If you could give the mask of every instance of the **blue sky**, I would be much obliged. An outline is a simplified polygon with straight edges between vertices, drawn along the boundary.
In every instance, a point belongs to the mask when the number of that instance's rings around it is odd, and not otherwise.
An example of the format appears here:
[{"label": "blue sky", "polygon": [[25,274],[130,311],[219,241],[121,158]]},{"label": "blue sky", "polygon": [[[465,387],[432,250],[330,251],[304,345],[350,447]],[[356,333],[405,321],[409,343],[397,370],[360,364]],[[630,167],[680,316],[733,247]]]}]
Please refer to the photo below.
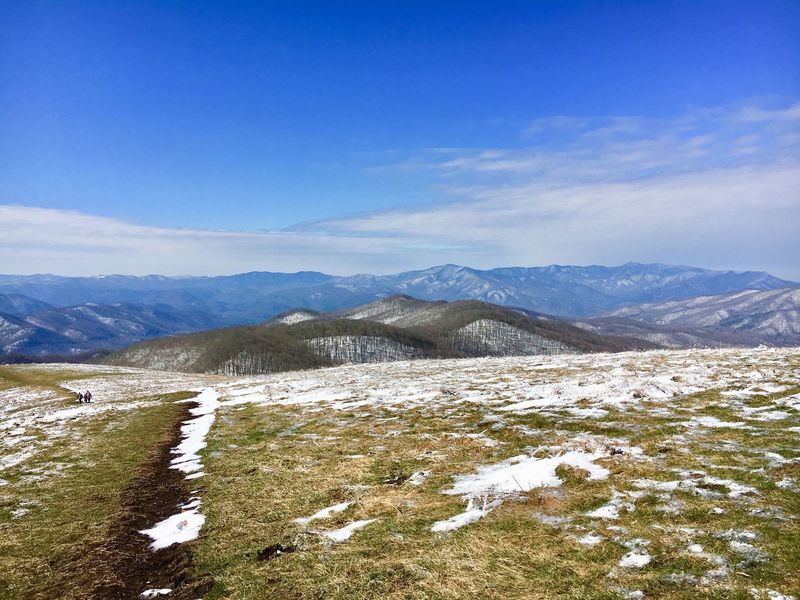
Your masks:
[{"label": "blue sky", "polygon": [[339,274],[393,271],[450,262],[486,267],[512,264],[662,262],[737,269],[763,269],[800,280],[800,40],[800,2],[676,2],[95,2],[0,2],[0,216],[1,272],[214,274],[256,270],[318,269]]}]

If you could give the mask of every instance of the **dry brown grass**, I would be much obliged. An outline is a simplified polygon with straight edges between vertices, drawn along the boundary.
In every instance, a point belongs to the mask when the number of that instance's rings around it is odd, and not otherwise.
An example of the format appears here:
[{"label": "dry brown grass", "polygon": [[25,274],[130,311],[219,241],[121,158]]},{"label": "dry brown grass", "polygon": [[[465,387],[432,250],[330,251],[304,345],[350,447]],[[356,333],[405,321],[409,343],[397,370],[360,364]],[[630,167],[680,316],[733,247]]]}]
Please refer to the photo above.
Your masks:
[{"label": "dry brown grass", "polygon": [[[121,493],[151,449],[150,443],[159,440],[159,432],[168,429],[180,407],[166,398],[164,403],[154,403],[135,412],[108,413],[80,423],[80,436],[70,436],[52,444],[22,466],[3,473],[10,483],[0,488],[0,598],[25,600],[35,598],[50,599],[54,597],[49,583],[56,575],[59,579],[58,598],[85,598],[86,590],[76,586],[79,577],[71,577],[69,571],[83,553],[102,542],[112,519],[121,506]],[[42,469],[51,471],[54,465],[61,465],[59,473],[39,478],[31,477]],[[11,512],[21,507],[28,507],[30,512],[16,519]]]},{"label": "dry brown grass", "polygon": [[[756,455],[711,451],[730,440],[755,449],[761,440],[742,430],[708,430],[693,437],[680,452],[672,440],[676,432],[685,433],[674,421],[717,411],[718,389],[677,400],[674,419],[611,411],[606,418],[592,421],[539,415],[504,415],[507,424],[494,430],[483,418],[486,411],[472,405],[452,404],[447,411],[417,408],[396,413],[370,407],[327,413],[291,406],[246,406],[222,410],[207,453],[204,505],[209,521],[197,553],[201,569],[214,572],[218,584],[208,598],[278,597],[283,598],[620,598],[628,590],[644,590],[649,598],[750,598],[749,587],[796,590],[800,557],[789,540],[800,532],[794,519],[775,529],[775,521],[748,513],[752,506],[778,506],[788,514],[800,514],[794,495],[769,483],[776,475],[797,474],[794,465],[745,477],[739,469],[763,468],[766,460]],[[656,460],[636,460],[624,455],[599,461],[612,472],[606,481],[588,481],[583,470],[561,466],[562,488],[534,490],[508,501],[479,521],[448,535],[430,533],[432,522],[459,514],[466,504],[460,498],[441,494],[455,475],[472,472],[476,465],[496,463],[538,444],[557,445],[579,433],[621,435]],[[758,488],[758,499],[749,505],[728,497],[708,499],[678,490],[673,497],[683,504],[678,514],[661,513],[658,492],[647,492],[634,501],[637,509],[609,522],[590,519],[583,514],[609,501],[613,489],[629,490],[632,479],[675,480],[673,469],[702,469],[715,476],[733,478]],[[699,578],[715,565],[708,559],[687,553],[689,543],[700,543],[735,565],[740,559],[715,533],[730,529],[757,531],[759,547],[772,557],[769,563],[734,568],[729,578],[696,585],[672,584],[664,577],[678,572]],[[628,550],[622,542],[643,537],[653,559],[647,569],[621,569],[616,564]],[[332,530],[360,519],[376,519],[343,544],[331,544],[311,530]],[[346,511],[303,527],[291,521],[345,500],[354,502]],[[276,543],[295,545],[297,551],[266,562],[256,560],[257,550]],[[413,486],[403,479],[418,469],[432,473],[421,486]],[[577,538],[592,531],[605,537],[595,548],[579,544]],[[569,526],[559,527],[541,523],[533,513],[569,519]],[[452,435],[482,432],[500,444],[487,448],[481,440]],[[722,506],[727,513],[713,516],[710,509]],[[516,424],[530,427],[525,435],[515,428]],[[734,471],[708,466],[719,462]],[[687,535],[687,527],[706,532]],[[778,425],[763,423],[766,433]]]}]

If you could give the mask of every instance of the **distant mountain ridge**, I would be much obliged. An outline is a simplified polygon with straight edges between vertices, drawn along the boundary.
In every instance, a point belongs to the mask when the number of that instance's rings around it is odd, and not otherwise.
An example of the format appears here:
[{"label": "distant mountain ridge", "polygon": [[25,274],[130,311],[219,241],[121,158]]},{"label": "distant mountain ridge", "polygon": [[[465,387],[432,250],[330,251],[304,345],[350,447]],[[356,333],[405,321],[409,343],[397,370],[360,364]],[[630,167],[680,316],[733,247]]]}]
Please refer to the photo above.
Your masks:
[{"label": "distant mountain ridge", "polygon": [[[767,291],[749,290],[713,296],[704,296],[688,299],[638,305],[618,309],[607,314],[608,318],[639,322],[660,327],[665,330],[685,331],[730,343],[753,345],[760,343],[775,345],[800,345],[800,287]],[[595,326],[594,331],[608,333],[613,330]]]},{"label": "distant mountain ridge", "polygon": [[[80,305],[62,308],[48,307],[25,316],[19,316],[0,312],[0,353],[31,356],[64,355],[75,355],[100,350],[111,350],[120,348],[144,339],[177,333],[201,330],[219,326],[219,321],[198,311],[181,311],[167,305],[142,306],[125,303],[102,305],[94,303],[85,303]],[[5,298],[0,295],[0,305]]]},{"label": "distant mountain ridge", "polygon": [[282,273],[256,272],[214,277],[112,276],[75,278],[46,275],[16,276],[0,275],[0,294],[23,296],[58,307],[94,302],[102,304],[129,303],[140,305],[166,304],[180,310],[196,310],[212,315],[224,324],[256,323],[287,310],[300,307],[321,311],[330,311],[366,303],[395,294],[405,294],[424,300],[447,300],[472,299],[562,316],[579,317],[600,314],[625,305],[683,299],[703,295],[714,295],[751,289],[764,290],[799,286],[763,272],[716,271],[693,267],[652,264],[628,263],[617,267],[585,266],[512,267],[481,270],[454,265],[447,265],[389,275],[359,275],[340,277],[317,272]]},{"label": "distant mountain ridge", "polygon": [[78,354],[99,349],[114,350],[147,338],[221,327],[259,323],[294,309],[293,319],[302,318],[296,308],[308,313],[341,311],[354,306],[360,307],[401,293],[425,301],[477,300],[531,312],[580,319],[579,326],[600,334],[634,336],[665,346],[751,344],[755,340],[769,340],[768,336],[755,337],[744,327],[715,331],[704,325],[702,333],[693,325],[672,327],[613,311],[648,303],[677,302],[700,296],[708,298],[721,294],[794,288],[798,285],[761,272],[714,271],[692,267],[630,263],[618,267],[586,266],[515,267],[480,270],[451,265],[390,275],[361,275],[337,277],[317,272],[283,273],[256,272],[216,277],[113,276],[76,278],[47,275],[18,276],[0,275],[0,353],[45,356],[49,354]]}]

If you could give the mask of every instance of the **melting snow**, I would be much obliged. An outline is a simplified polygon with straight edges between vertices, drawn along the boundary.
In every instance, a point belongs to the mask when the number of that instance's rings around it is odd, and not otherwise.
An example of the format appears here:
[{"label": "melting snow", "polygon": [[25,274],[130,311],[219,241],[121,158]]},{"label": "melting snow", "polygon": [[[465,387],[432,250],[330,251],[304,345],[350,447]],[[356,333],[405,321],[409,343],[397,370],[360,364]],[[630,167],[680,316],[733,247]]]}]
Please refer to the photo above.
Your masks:
[{"label": "melting snow", "polygon": [[594,463],[596,459],[608,457],[608,453],[600,450],[590,453],[575,450],[557,456],[546,458],[537,458],[525,455],[516,456],[497,464],[479,467],[476,474],[456,476],[454,485],[441,493],[452,495],[464,495],[479,496],[486,493],[503,494],[526,492],[539,487],[559,486],[562,482],[556,474],[557,467],[563,464],[583,469],[589,472],[589,480],[605,479],[609,473],[608,469]]},{"label": "melting snow", "polygon": [[620,567],[631,568],[640,568],[648,564],[651,560],[651,556],[644,550],[632,550],[623,556],[618,563]]},{"label": "melting snow", "polygon": [[435,522],[431,528],[432,532],[439,533],[451,531],[455,530],[479,520],[492,510],[500,505],[502,501],[498,499],[490,500],[487,496],[480,499],[476,498],[469,498],[466,510],[448,519]]},{"label": "melting snow", "polygon": [[750,429],[751,427],[745,423],[739,422],[726,422],[712,416],[703,416],[699,417],[692,417],[690,421],[682,423],[685,426],[695,428],[699,427],[716,428]]},{"label": "melting snow", "polygon": [[737,498],[741,496],[753,496],[759,494],[755,488],[732,480],[710,476],[702,471],[693,471],[677,470],[682,479],[662,482],[649,479],[637,479],[630,482],[633,486],[639,489],[669,492],[678,490],[691,491],[701,496],[712,497],[720,494],[702,488],[704,486],[723,486],[728,488],[728,497]]},{"label": "melting snow", "polygon": [[611,499],[608,503],[592,511],[585,513],[585,515],[591,518],[597,518],[602,519],[615,520],[619,518],[621,509],[627,512],[632,512],[636,509],[634,504],[625,500],[625,498],[632,493],[620,493],[615,490]]},{"label": "melting snow", "polygon": [[339,529],[331,531],[315,531],[319,534],[335,543],[341,543],[347,540],[357,531],[376,520],[374,519],[370,519],[366,520],[359,520]]},{"label": "melting snow", "polygon": [[446,520],[434,523],[432,531],[439,532],[457,529],[478,520],[500,505],[503,497],[532,490],[541,487],[553,487],[561,485],[561,480],[556,474],[557,467],[564,464],[583,469],[589,472],[588,480],[605,479],[609,473],[608,469],[594,463],[597,459],[607,457],[608,453],[600,449],[592,453],[580,451],[569,451],[554,457],[544,458],[537,458],[525,455],[516,456],[497,464],[479,467],[475,474],[457,476],[453,486],[441,492],[450,495],[461,495],[468,503],[466,511]]},{"label": "melting snow", "polygon": [[169,595],[173,591],[169,588],[152,588],[145,591],[138,595],[140,599],[145,600]]},{"label": "melting snow", "polygon": [[792,595],[785,595],[779,592],[769,589],[750,588],[749,592],[752,597],[757,600],[767,599],[768,600],[794,600],[797,598]]},{"label": "melting snow", "polygon": [[412,473],[408,479],[408,483],[412,485],[417,486],[422,485],[426,479],[430,476],[431,472],[429,471],[417,471]]},{"label": "melting snow", "polygon": [[353,503],[348,501],[325,508],[308,517],[294,519],[294,522],[301,525],[305,525],[314,520],[329,518],[333,513],[343,512]]},{"label": "melting snow", "polygon": [[189,412],[196,417],[188,420],[181,426],[182,439],[178,446],[171,451],[177,455],[171,462],[171,468],[177,469],[188,474],[201,471],[202,467],[201,457],[197,453],[206,446],[206,437],[215,419],[215,412],[219,405],[219,393],[212,389],[207,388],[201,391],[199,395],[187,402],[195,402],[200,404]]},{"label": "melting snow", "polygon": [[589,533],[577,539],[578,542],[584,545],[592,547],[597,545],[601,543],[605,539],[601,535],[594,533]]},{"label": "melting snow", "polygon": [[151,550],[156,551],[176,543],[183,543],[197,538],[201,528],[206,519],[196,508],[170,516],[149,529],[142,530],[139,532],[150,537],[153,541],[150,545]]},{"label": "melting snow", "polygon": [[[197,453],[206,446],[206,437],[215,419],[215,412],[219,404],[219,393],[213,389],[205,388],[196,397],[186,402],[194,402],[199,405],[189,410],[194,417],[185,421],[181,428],[182,440],[171,452],[177,456],[172,459],[170,468],[177,469],[188,474],[186,479],[194,479],[203,474],[201,458]],[[196,539],[206,518],[200,513],[200,498],[194,497],[186,504],[179,506],[180,512],[163,520],[150,529],[139,531],[154,540],[150,546],[152,550],[156,551],[174,544]]]},{"label": "melting snow", "polygon": [[[172,466],[192,478],[204,475],[199,455],[218,406],[233,406],[249,403],[298,407],[301,412],[326,414],[346,410],[359,419],[370,415],[369,408],[399,414],[411,410],[432,410],[447,415],[461,405],[483,411],[498,423],[500,413],[508,427],[540,437],[544,431],[519,423],[519,415],[538,413],[557,422],[574,424],[576,419],[605,419],[616,412],[661,417],[686,426],[686,431],[668,440],[677,452],[693,452],[707,429],[749,430],[756,436],[767,431],[762,423],[774,422],[790,441],[800,429],[795,423],[780,424],[800,410],[800,394],[774,399],[766,396],[791,388],[768,382],[776,378],[786,382],[797,373],[790,367],[788,351],[779,349],[715,350],[459,360],[455,369],[451,361],[373,364],[241,378],[224,383],[203,377],[108,369],[110,375],[96,378],[98,367],[86,367],[87,380],[69,383],[79,389],[90,388],[97,398],[132,399],[209,384],[225,390],[222,403],[212,390],[186,423]],[[560,463],[587,470],[590,479],[605,479],[610,472],[595,462],[600,458],[618,460],[605,449],[583,444],[546,448],[552,455],[543,459],[524,454],[496,464],[477,467],[471,475],[458,475],[443,493],[462,496],[467,510],[431,526],[434,532],[452,531],[481,518],[509,498],[538,487],[557,487],[562,483],[554,471]],[[62,398],[37,392],[31,396],[3,389],[0,393],[0,469],[23,463],[42,446],[68,434],[73,422],[109,409],[105,403],[66,407]],[[756,488],[700,471],[675,471],[668,482],[642,478],[631,482],[636,491],[614,491],[610,501],[587,515],[610,520],[636,508],[634,502],[643,494],[653,493],[666,506],[675,506],[672,492],[690,492],[709,498],[726,497],[761,508]],[[204,520],[198,497],[179,507],[181,512],[145,531],[162,547],[197,537]],[[723,388],[722,403],[715,399],[709,408],[725,408],[732,415],[724,421],[672,400],[702,390]],[[724,558],[703,552],[702,547],[684,536],[681,546],[717,565],[696,581],[703,583],[731,575]],[[747,560],[760,552],[741,531],[724,539]],[[334,542],[342,542],[373,520],[357,521],[335,531],[315,532]],[[619,567],[644,567],[651,559],[643,548],[630,546]],[[593,545],[606,538],[597,532],[578,528],[580,544]],[[796,459],[765,451],[755,456],[777,466]],[[409,485],[420,485],[431,472],[427,470],[413,473]],[[297,521],[327,518],[339,504]],[[146,402],[114,402],[117,410],[135,409]],[[796,482],[787,477],[774,481],[780,488],[796,489]],[[482,434],[469,434],[461,432],[488,446],[494,441]],[[757,590],[773,599],[787,598],[769,590]],[[27,441],[30,428],[46,434]],[[745,446],[730,445],[725,452],[742,452]],[[625,528],[605,527],[622,537]],[[714,507],[710,513],[721,514],[725,509]],[[759,469],[764,477],[775,476],[764,469]],[[634,448],[624,455],[640,455]],[[727,492],[712,488],[723,485]]]},{"label": "melting snow", "polygon": [[[62,383],[60,387],[71,392],[90,389],[96,401],[89,404],[76,404],[74,399],[66,400],[53,389],[21,387],[0,390],[0,471],[22,465],[59,439],[68,438],[77,439],[80,435],[80,426],[83,421],[102,415],[131,411],[159,402],[158,395],[187,389],[196,385],[204,376],[169,373],[155,373],[150,371],[104,366],[53,363],[14,367],[22,371],[68,371],[78,374],[86,374],[85,378]],[[25,451],[8,454],[8,449],[21,444],[25,445]],[[149,398],[130,402],[131,398]]]}]

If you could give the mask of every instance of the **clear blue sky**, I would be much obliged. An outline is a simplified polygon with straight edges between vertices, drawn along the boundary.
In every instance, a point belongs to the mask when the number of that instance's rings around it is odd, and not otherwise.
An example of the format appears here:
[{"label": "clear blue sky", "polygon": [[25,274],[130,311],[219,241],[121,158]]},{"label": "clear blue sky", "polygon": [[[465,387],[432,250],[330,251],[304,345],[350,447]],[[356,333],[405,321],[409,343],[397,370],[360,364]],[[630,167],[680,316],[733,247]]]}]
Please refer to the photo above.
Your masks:
[{"label": "clear blue sky", "polygon": [[[768,138],[754,161],[703,159],[703,168],[770,166],[797,156],[797,121],[792,111],[800,96],[800,1],[550,2],[402,2],[0,2],[0,205],[70,211],[143,227],[275,232],[311,221],[314,235],[395,237],[404,233],[363,224],[370,219],[421,207],[423,222],[430,206],[466,202],[471,208],[488,187],[498,203],[500,190],[553,180],[553,169],[507,169],[508,164],[475,165],[479,153],[494,152],[513,160],[562,153],[608,153],[609,146],[593,147],[598,133],[630,116],[640,120],[630,145],[680,135],[682,122],[691,120],[693,137],[709,134],[722,139],[732,130],[722,112],[771,111],[771,117],[744,122],[772,124],[768,130],[740,129],[735,139]],[[589,256],[502,249],[489,238],[436,247],[434,230],[419,247],[442,258],[479,263],[590,260]],[[622,258],[689,262],[660,248],[631,247]],[[688,172],[686,165],[642,165],[642,172],[626,169],[623,179]],[[776,268],[789,275],[792,264],[736,258],[729,266]],[[720,246],[693,262],[721,267],[726,250]],[[383,268],[417,266],[425,256],[392,257]],[[71,269],[24,261],[0,271]],[[619,178],[617,171],[593,179],[601,184]],[[294,266],[315,268],[311,254]],[[361,270],[355,260],[342,262],[344,270]],[[37,242],[29,256],[42,255],[44,242]],[[781,182],[783,191],[792,194],[794,181]],[[364,269],[381,270],[381,264],[364,262]],[[264,258],[264,269],[284,269]],[[232,264],[209,270],[237,270]],[[185,272],[204,270],[187,264]]]}]

